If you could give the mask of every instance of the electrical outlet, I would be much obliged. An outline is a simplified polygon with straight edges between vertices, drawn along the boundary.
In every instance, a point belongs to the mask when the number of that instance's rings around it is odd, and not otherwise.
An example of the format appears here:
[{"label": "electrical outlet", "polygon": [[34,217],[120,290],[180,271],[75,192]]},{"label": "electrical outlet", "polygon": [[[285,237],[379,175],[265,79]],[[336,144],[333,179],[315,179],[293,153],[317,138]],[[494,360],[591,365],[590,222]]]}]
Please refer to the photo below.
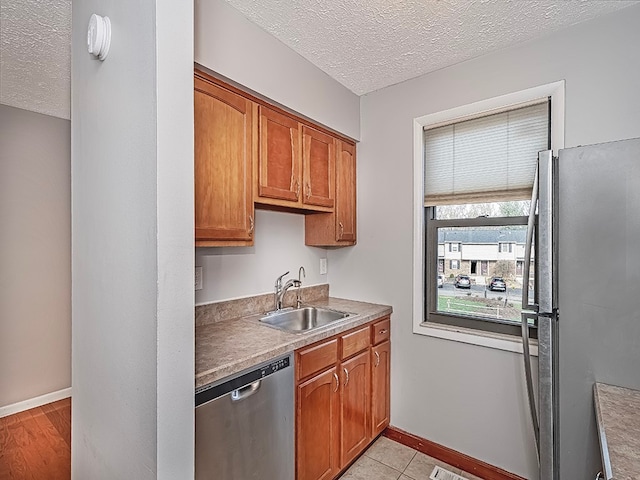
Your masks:
[{"label": "electrical outlet", "polygon": [[202,277],[202,267],[196,265],[195,270],[195,290],[202,290],[203,286]]},{"label": "electrical outlet", "polygon": [[327,274],[328,265],[327,264],[327,259],[325,258],[321,258],[320,261],[320,274],[322,275]]}]

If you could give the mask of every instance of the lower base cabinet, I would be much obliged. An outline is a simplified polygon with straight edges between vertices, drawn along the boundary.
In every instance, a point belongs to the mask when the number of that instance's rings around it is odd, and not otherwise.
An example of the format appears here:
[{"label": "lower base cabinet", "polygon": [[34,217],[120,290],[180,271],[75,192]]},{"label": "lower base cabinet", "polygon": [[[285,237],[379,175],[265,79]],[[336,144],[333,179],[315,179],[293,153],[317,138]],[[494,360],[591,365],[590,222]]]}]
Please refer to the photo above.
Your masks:
[{"label": "lower base cabinet", "polygon": [[372,347],[371,370],[371,382],[372,386],[371,407],[371,437],[374,438],[380,434],[389,425],[390,419],[390,391],[389,387],[390,381],[390,341],[387,340],[378,345]]},{"label": "lower base cabinet", "polygon": [[296,467],[298,480],[330,480],[339,472],[339,433],[336,428],[338,424],[340,405],[339,383],[336,366],[315,376],[297,386],[296,391]]},{"label": "lower base cabinet", "polygon": [[370,430],[370,354],[368,349],[341,364],[344,376],[341,392],[340,418],[341,432],[341,466],[347,465],[363,451],[371,439]]},{"label": "lower base cabinet", "polygon": [[333,480],[389,425],[390,360],[389,316],[296,351],[296,480]]}]

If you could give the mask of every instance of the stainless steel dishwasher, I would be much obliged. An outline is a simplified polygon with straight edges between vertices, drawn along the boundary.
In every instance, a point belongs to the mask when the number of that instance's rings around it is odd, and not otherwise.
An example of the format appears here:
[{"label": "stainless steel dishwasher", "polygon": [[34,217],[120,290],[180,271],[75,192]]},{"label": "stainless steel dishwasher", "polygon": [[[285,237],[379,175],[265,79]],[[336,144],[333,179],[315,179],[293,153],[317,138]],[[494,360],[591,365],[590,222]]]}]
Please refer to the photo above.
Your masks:
[{"label": "stainless steel dishwasher", "polygon": [[253,479],[276,480],[294,480],[294,377],[292,356],[289,355],[196,390],[195,401],[196,406],[195,415],[195,480],[249,480]]}]

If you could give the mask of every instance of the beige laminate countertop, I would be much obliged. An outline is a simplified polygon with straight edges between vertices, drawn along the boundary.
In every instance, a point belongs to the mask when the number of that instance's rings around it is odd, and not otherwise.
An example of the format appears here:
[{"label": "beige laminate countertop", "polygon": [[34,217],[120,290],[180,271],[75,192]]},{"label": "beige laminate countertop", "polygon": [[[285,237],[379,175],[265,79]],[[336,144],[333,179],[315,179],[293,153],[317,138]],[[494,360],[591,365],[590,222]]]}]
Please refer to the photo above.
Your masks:
[{"label": "beige laminate countertop", "polygon": [[326,300],[310,303],[315,306],[320,306],[355,314],[344,319],[333,322],[326,326],[310,332],[294,333],[285,332],[262,324],[258,320],[262,315],[231,319],[197,327],[195,332],[196,368],[195,377],[196,389],[251,367],[291,352],[297,349],[392,313],[392,308],[388,306],[335,298],[330,297]]},{"label": "beige laminate countertop", "polygon": [[599,383],[595,383],[594,388],[594,400],[604,468],[605,478],[611,478],[615,480],[637,480],[640,476],[640,391]]}]

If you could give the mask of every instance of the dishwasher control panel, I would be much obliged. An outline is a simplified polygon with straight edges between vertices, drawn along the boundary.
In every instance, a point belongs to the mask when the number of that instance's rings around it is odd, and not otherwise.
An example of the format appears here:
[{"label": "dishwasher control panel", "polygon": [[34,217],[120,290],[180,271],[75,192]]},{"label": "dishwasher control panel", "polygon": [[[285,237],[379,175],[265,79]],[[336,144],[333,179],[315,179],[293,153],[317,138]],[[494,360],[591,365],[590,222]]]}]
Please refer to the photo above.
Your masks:
[{"label": "dishwasher control panel", "polygon": [[224,379],[220,382],[198,388],[195,395],[195,405],[197,407],[228,393],[239,389],[287,368],[291,366],[291,357],[290,355],[256,368],[229,380]]},{"label": "dishwasher control panel", "polygon": [[286,368],[290,365],[290,357],[285,357],[274,362],[262,368],[262,378],[276,372],[277,371]]}]

